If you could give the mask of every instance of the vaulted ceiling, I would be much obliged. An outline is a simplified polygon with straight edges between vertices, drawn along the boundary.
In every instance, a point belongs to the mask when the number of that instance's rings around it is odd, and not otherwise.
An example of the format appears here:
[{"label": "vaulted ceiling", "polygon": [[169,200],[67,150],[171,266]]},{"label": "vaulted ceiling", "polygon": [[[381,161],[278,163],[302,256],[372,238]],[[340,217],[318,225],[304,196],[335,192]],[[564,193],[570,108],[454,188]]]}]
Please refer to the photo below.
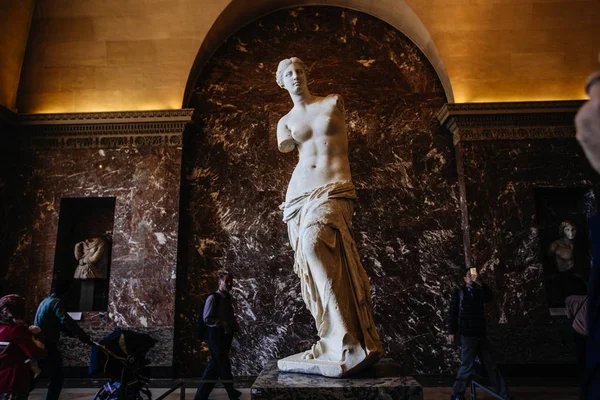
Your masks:
[{"label": "vaulted ceiling", "polygon": [[317,4],[347,7],[373,15],[389,23],[412,39],[424,52],[436,70],[445,88],[449,102],[562,100],[585,98],[583,84],[586,76],[598,66],[600,27],[600,2],[596,0],[329,0],[312,1],[256,0],[251,2],[240,0],[20,0],[0,0],[0,105],[26,113],[59,112],[78,112],[182,108],[187,89],[201,67],[220,43],[239,28],[262,15],[285,7]]}]

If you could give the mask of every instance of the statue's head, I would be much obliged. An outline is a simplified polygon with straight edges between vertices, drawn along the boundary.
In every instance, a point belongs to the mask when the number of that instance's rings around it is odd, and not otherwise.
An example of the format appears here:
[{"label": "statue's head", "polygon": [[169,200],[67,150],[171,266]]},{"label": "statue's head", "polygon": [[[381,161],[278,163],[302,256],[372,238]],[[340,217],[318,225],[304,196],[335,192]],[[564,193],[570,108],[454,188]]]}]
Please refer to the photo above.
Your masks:
[{"label": "statue's head", "polygon": [[305,89],[307,82],[307,70],[306,66],[302,60],[296,57],[292,57],[281,61],[280,62],[276,74],[276,80],[279,86],[290,91],[296,91],[299,89]]},{"label": "statue's head", "polygon": [[565,237],[570,240],[574,240],[576,233],[576,229],[575,225],[571,222],[567,220],[564,220],[559,226],[559,233],[561,237]]}]

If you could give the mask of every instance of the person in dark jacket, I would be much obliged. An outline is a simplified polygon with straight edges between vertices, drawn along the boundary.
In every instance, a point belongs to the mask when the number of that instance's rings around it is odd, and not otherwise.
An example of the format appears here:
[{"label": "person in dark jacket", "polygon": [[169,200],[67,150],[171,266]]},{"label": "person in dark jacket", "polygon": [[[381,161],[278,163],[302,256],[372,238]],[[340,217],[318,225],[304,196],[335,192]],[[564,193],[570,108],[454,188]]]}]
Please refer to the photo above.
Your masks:
[{"label": "person in dark jacket", "polygon": [[24,298],[13,294],[5,296],[0,299],[0,400],[18,400],[27,399],[30,391],[32,374],[29,366],[28,361],[45,358],[48,351],[42,346],[35,342],[32,334],[26,326],[18,321],[23,321],[25,310]]},{"label": "person in dark jacket", "polygon": [[49,382],[46,400],[58,400],[64,381],[62,358],[58,345],[61,331],[65,331],[78,337],[84,343],[92,345],[91,337],[66,313],[65,306],[65,301],[68,295],[70,284],[69,280],[56,282],[51,295],[45,298],[38,307],[35,317],[34,324],[40,327],[45,339],[45,344],[48,351],[48,357],[42,364],[42,370],[48,374]]},{"label": "person in dark jacket", "polygon": [[457,289],[453,294],[449,312],[448,329],[449,335],[448,339],[450,343],[455,343],[458,335],[460,335],[461,353],[461,362],[452,391],[451,400],[464,400],[464,394],[469,383],[470,377],[473,371],[475,359],[478,356],[485,369],[492,384],[498,394],[504,398],[508,398],[508,391],[503,377],[497,368],[490,351],[490,346],[486,338],[485,313],[484,304],[493,300],[493,294],[489,286],[482,282],[475,268],[470,268],[465,270],[464,279],[465,285]]},{"label": "person in dark jacket", "polygon": [[234,388],[229,355],[234,332],[239,329],[235,319],[230,292],[233,286],[233,276],[228,272],[222,270],[219,274],[219,289],[207,298],[203,312],[203,318],[207,328],[206,339],[210,354],[210,361],[204,372],[201,382],[197,390],[194,400],[206,400],[215,385],[214,381],[219,378],[227,392],[229,399],[238,399],[242,393]]}]

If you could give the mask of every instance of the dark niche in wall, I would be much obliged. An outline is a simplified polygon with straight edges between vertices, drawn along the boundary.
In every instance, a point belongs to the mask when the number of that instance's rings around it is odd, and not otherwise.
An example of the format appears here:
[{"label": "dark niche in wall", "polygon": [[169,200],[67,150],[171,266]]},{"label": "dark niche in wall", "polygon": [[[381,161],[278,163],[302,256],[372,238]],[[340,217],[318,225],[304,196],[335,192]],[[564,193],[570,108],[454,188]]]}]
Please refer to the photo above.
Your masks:
[{"label": "dark niche in wall", "polygon": [[71,280],[72,283],[67,304],[68,311],[107,311],[112,236],[114,221],[115,197],[103,197],[101,198],[61,198],[60,214],[55,257],[54,276],[55,281]]},{"label": "dark niche in wall", "polygon": [[535,190],[536,213],[539,236],[540,250],[543,258],[544,280],[548,304],[551,311],[558,308],[564,308],[564,302],[566,297],[572,294],[580,294],[585,291],[585,285],[589,279],[591,258],[587,219],[596,212],[596,203],[593,191],[589,188],[540,188]]}]

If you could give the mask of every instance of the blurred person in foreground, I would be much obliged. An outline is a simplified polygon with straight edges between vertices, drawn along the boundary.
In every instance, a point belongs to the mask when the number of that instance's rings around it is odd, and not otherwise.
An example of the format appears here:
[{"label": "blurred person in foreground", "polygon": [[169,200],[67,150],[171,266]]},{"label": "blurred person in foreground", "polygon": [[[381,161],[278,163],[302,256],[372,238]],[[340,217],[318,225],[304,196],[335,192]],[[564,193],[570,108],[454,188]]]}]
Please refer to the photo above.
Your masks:
[{"label": "blurred person in foreground", "polygon": [[[588,333],[586,368],[581,390],[581,399],[592,400],[600,399],[600,215],[596,215],[587,220],[590,232],[590,238],[592,245],[592,271],[589,288],[588,309],[587,321]],[[586,91],[590,98],[580,109],[575,119],[577,133],[576,137],[584,151],[593,168],[600,173],[600,71],[596,71],[588,79],[586,86]]]},{"label": "blurred person in foreground", "polygon": [[23,298],[15,294],[11,294],[0,298],[0,400],[27,400],[31,387],[31,379],[33,375],[30,369],[31,360],[42,359],[47,356],[47,350],[35,340],[31,331],[26,325],[22,323],[25,312],[25,302]]}]

